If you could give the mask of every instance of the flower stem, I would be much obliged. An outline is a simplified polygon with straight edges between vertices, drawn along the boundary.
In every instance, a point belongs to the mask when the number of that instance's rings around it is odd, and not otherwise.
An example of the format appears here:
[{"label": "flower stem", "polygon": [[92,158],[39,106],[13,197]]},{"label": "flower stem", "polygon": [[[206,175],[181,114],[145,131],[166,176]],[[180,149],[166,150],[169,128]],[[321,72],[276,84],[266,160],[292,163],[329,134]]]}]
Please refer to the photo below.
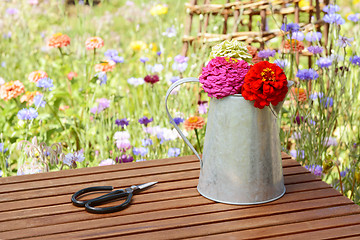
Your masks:
[{"label": "flower stem", "polygon": [[342,193],[344,195],[343,191],[342,180],[339,167],[337,164],[335,164],[339,174],[340,188],[341,195]]},{"label": "flower stem", "polygon": [[197,141],[198,149],[199,152],[201,149],[200,140],[199,139],[199,135],[197,129],[196,128],[194,129]]}]

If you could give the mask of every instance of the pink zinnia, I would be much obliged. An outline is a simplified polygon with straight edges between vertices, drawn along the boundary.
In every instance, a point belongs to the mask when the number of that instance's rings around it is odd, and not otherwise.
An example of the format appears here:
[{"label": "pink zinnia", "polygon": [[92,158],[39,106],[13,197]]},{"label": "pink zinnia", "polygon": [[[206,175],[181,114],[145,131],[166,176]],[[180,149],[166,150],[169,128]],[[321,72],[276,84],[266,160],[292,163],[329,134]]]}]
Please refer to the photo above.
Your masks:
[{"label": "pink zinnia", "polygon": [[49,75],[45,72],[41,70],[36,70],[38,71],[34,71],[29,74],[28,79],[31,82],[37,83],[40,79],[45,78],[49,77],[47,76]]},{"label": "pink zinnia", "polygon": [[91,37],[86,40],[85,45],[87,50],[91,50],[96,48],[100,48],[104,46],[104,42],[102,38],[98,37]]},{"label": "pink zinnia", "polygon": [[203,69],[202,73],[199,79],[203,86],[204,91],[207,92],[209,97],[214,97],[218,99],[223,98],[227,96],[236,94],[240,93],[241,88],[244,82],[245,75],[250,70],[250,66],[247,62],[243,60],[239,61],[235,59],[231,58],[220,57],[216,57],[209,62]]}]

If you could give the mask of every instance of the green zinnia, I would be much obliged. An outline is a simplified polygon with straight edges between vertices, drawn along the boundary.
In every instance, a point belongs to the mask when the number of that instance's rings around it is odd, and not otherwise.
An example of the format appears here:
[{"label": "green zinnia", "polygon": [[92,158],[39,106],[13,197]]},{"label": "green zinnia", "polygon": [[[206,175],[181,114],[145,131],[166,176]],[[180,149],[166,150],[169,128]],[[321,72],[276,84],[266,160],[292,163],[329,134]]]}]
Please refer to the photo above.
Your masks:
[{"label": "green zinnia", "polygon": [[224,57],[235,58],[239,60],[243,60],[249,63],[252,63],[252,57],[248,52],[248,50],[245,44],[241,42],[234,39],[230,41],[226,40],[221,43],[214,46],[210,54],[210,59],[212,59],[218,57]]}]

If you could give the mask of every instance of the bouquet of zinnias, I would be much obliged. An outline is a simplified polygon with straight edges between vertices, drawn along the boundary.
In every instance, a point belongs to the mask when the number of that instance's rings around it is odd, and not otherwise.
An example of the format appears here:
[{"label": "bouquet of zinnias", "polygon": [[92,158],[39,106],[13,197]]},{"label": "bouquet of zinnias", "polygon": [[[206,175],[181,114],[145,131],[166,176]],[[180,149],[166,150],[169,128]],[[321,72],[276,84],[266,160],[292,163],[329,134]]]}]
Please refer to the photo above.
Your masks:
[{"label": "bouquet of zinnias", "polygon": [[236,94],[242,94],[245,100],[254,101],[254,106],[261,109],[271,104],[275,106],[284,99],[288,91],[287,82],[287,77],[281,68],[275,64],[265,61],[261,61],[253,64],[253,56],[248,52],[253,48],[233,39],[232,41],[225,41],[213,47],[210,56],[210,60],[203,69],[199,79],[205,92],[211,97],[219,99]]}]

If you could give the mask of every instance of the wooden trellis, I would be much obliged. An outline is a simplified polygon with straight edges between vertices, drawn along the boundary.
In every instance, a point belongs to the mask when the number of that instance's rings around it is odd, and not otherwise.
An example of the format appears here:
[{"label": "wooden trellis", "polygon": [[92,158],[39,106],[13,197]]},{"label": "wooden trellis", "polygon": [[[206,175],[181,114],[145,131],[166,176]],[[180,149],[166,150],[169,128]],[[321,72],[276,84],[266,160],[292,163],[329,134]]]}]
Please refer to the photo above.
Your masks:
[{"label": "wooden trellis", "polygon": [[[321,19],[321,4],[326,4],[329,2],[320,3],[320,0],[309,0],[309,6],[299,7],[299,0],[233,0],[235,1],[228,0],[223,4],[212,4],[210,0],[191,0],[186,4],[187,14],[188,14],[185,25],[185,30],[183,38],[183,46],[182,53],[185,57],[187,53],[190,45],[195,45],[199,44],[217,42],[225,40],[238,39],[236,40],[244,41],[249,44],[258,42],[260,50],[264,48],[266,42],[278,36],[282,36],[285,34],[279,29],[267,29],[267,19],[272,15],[280,15],[283,21],[290,15],[294,15],[294,22],[298,23],[303,30],[312,31],[314,25],[320,32],[320,27],[325,24]],[[208,28],[213,17],[221,15],[223,19],[223,25],[220,33],[210,33]],[[309,19],[305,22],[299,22],[300,17],[300,13],[306,13]],[[323,31],[325,44],[327,42],[328,28],[326,25]],[[255,30],[253,22],[256,17],[258,20],[260,15],[259,27]],[[198,29],[194,32],[193,26],[195,20],[199,20]],[[315,18],[315,24],[310,23],[313,15]],[[239,31],[240,27],[248,29],[246,31]],[[233,17],[233,21],[228,21]]]}]

